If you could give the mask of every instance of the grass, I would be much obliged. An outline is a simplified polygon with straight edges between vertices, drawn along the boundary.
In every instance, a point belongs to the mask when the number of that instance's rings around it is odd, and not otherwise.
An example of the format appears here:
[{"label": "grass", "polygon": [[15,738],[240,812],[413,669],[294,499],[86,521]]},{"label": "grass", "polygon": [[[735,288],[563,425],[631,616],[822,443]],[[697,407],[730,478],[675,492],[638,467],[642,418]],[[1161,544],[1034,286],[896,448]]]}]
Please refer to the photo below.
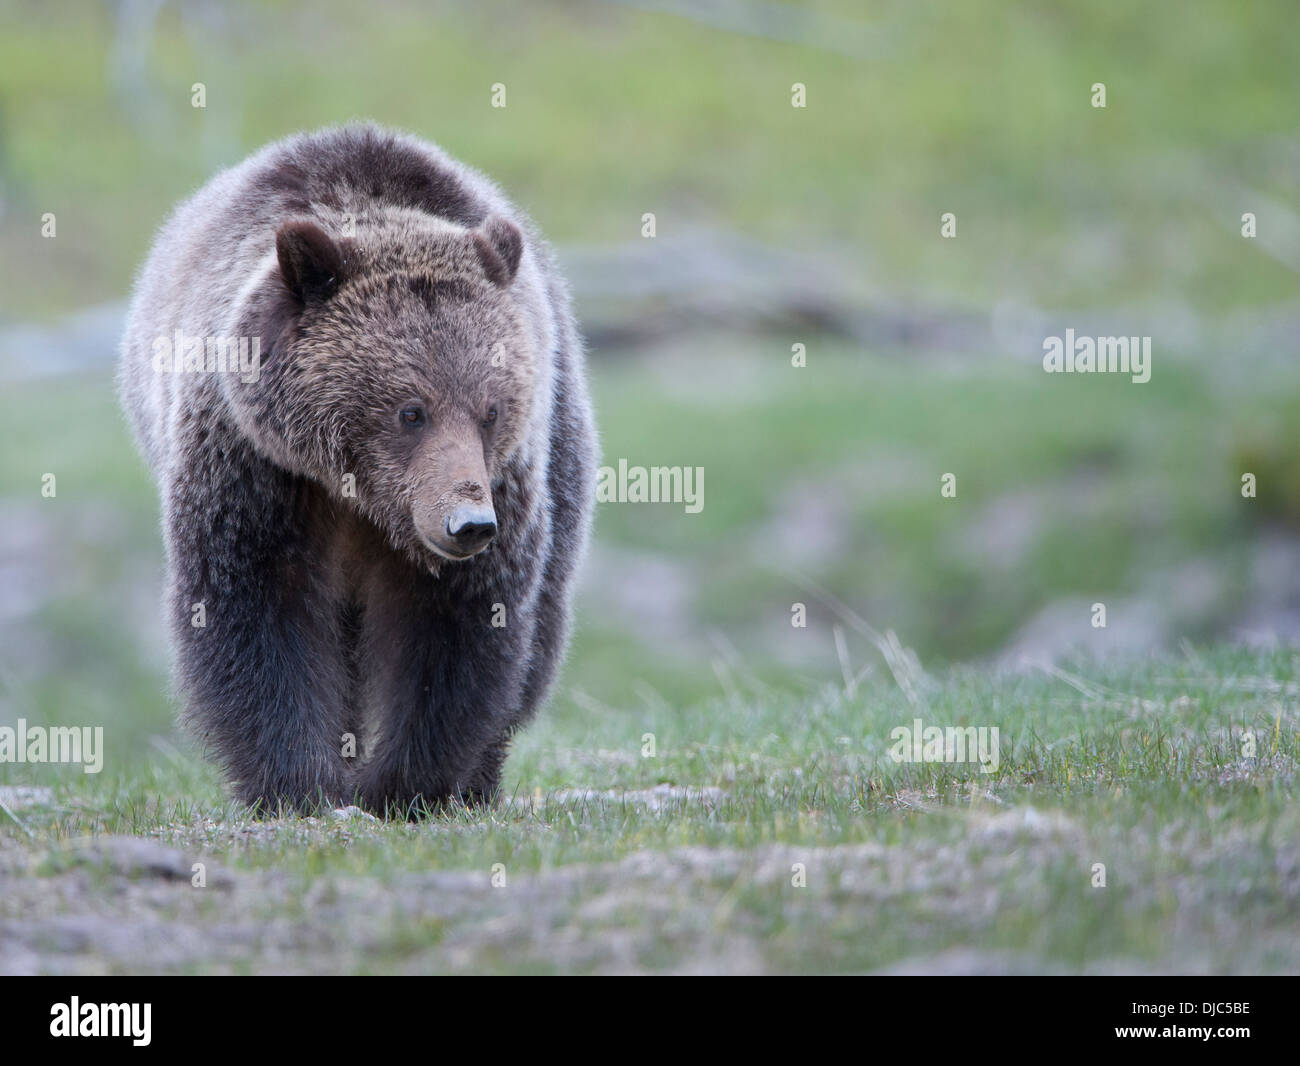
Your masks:
[{"label": "grass", "polygon": [[[48,966],[203,973],[271,970],[578,972],[725,969],[818,972],[886,968],[907,962],[958,970],[1251,972],[1294,970],[1300,961],[1296,924],[1300,655],[1188,649],[1182,656],[1129,667],[1084,662],[1058,675],[995,675],[967,669],[909,679],[918,692],[914,704],[881,663],[852,698],[829,683],[811,691],[776,691],[747,675],[735,699],[623,712],[575,708],[547,716],[523,737],[507,778],[512,793],[496,811],[464,811],[417,826],[328,817],[253,821],[224,802],[212,772],[188,753],[146,751],[114,782],[68,772],[45,801],[16,811],[34,840],[5,818],[0,922],[31,915],[35,899],[51,900],[16,935],[32,951],[91,895],[103,923],[125,923],[134,935],[118,938],[91,922],[82,947],[43,955]],[[998,727],[1001,763],[994,774],[966,764],[897,764],[889,757],[890,731],[918,716],[928,724]],[[102,842],[119,834],[148,837],[184,852],[180,877],[151,877]],[[192,861],[206,862],[220,882],[195,890],[185,877]],[[644,733],[656,736],[655,757],[642,757]],[[1241,755],[1247,730],[1256,737],[1254,757]],[[1097,863],[1105,864],[1106,887],[1093,887]],[[165,940],[171,947],[146,957],[144,947]]]},{"label": "grass", "polygon": [[[1288,32],[1288,4],[1164,3],[1099,12],[1095,3],[965,3],[934,14],[903,2],[802,4],[785,34],[747,33],[625,4],[385,3],[360,9],[338,0],[315,6],[310,18],[294,5],[233,5],[203,16],[167,6],[142,32],[139,56],[109,6],[86,1],[40,10],[5,0],[16,11],[0,44],[0,95],[5,101],[0,227],[9,253],[0,263],[0,309],[27,317],[119,296],[169,204],[254,147],[300,129],[366,116],[419,132],[497,177],[559,243],[613,242],[635,238],[643,211],[654,211],[665,236],[708,224],[807,251],[838,248],[846,271],[865,286],[895,294],[942,293],[980,306],[1011,299],[1057,308],[1165,301],[1201,308],[1259,307],[1294,297],[1294,274],[1262,251],[1294,220],[1294,101],[1300,93],[1300,43]],[[1261,241],[1238,236],[1243,211],[1259,215]],[[958,240],[939,240],[939,215],[958,214]],[[1108,84],[1107,108],[1090,107],[1091,85]],[[59,219],[56,240],[39,236],[46,211]],[[808,87],[808,107],[790,106],[795,81]],[[507,86],[507,107],[490,107],[492,85]],[[207,107],[190,106],[194,83],[206,86]]]},{"label": "grass", "polygon": [[[161,555],[156,494],[128,441],[103,356],[98,370],[6,383],[0,395],[0,721],[104,726],[105,772],[0,765],[0,972],[210,972],[1041,971],[1292,972],[1300,968],[1296,650],[1248,651],[1231,645],[1258,607],[1285,616],[1300,502],[1300,369],[1284,356],[1295,304],[1295,100],[1300,97],[1300,46],[1287,4],[964,3],[934,15],[916,3],[766,5],[768,34],[623,4],[319,4],[310,17],[294,4],[163,7],[135,54],[112,5],[0,3],[15,13],[0,41],[0,317],[27,322],[121,297],[169,204],[270,138],[359,116],[413,130],[494,176],[560,247],[627,243],[651,210],[665,238],[713,228],[833,265],[855,309],[920,307],[1102,329],[1156,333],[1151,383],[1043,375],[1035,354],[868,350],[833,337],[699,332],[632,352],[594,352],[593,375],[606,462],[704,468],[706,507],[602,505],[572,656],[551,704],[511,754],[503,805],[407,826],[351,816],[255,820],[225,800],[215,772],[174,732],[160,615]],[[890,760],[890,731],[914,720],[999,729],[999,770]],[[1078,656],[1063,672],[1025,667],[1019,639],[1050,630]],[[916,651],[884,658],[845,605]],[[958,214],[958,240],[938,237],[942,212]],[[1259,239],[1241,239],[1241,212],[1258,213]],[[807,343],[808,367],[788,365],[792,340]],[[1110,608],[1108,631],[1088,625],[1096,601]],[[1108,84],[1107,109],[1087,106],[1095,81]],[[793,82],[807,84],[809,107],[790,107]],[[489,107],[493,83],[507,85],[508,108]],[[943,473],[958,476],[957,498],[938,495]],[[208,888],[189,885],[197,860],[208,864]],[[1240,496],[1245,471],[1258,475],[1258,497]],[[808,628],[791,627],[793,604],[807,604]],[[57,215],[57,238],[39,236],[44,213]],[[207,108],[189,106],[193,83],[206,85]]]}]

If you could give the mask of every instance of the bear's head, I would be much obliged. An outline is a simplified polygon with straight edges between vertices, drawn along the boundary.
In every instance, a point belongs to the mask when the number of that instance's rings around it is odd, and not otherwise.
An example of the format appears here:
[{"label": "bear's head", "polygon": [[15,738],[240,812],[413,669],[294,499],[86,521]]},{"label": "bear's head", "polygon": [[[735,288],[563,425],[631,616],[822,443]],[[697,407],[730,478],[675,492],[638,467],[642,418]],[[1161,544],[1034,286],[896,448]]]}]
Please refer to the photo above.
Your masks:
[{"label": "bear's head", "polygon": [[237,422],[259,450],[278,465],[321,483],[335,499],[355,506],[416,562],[436,570],[441,560],[465,560],[483,550],[498,532],[493,490],[524,439],[532,411],[538,360],[526,302],[513,293],[523,251],[523,235],[514,223],[494,215],[472,230],[400,213],[337,236],[316,220],[289,221],[276,230],[274,261],[248,301],[244,329],[262,337],[262,367],[256,381],[223,380]]}]

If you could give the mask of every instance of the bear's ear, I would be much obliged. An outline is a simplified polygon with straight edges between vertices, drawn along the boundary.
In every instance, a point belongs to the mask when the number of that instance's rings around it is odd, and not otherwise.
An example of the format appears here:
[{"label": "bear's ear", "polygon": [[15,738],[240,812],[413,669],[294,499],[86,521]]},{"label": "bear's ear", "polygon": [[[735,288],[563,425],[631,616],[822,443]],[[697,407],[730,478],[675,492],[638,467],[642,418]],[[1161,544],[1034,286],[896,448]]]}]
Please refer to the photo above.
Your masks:
[{"label": "bear's ear", "polygon": [[322,302],[331,296],[342,279],[343,257],[339,247],[325,231],[311,221],[296,220],[282,224],[276,232],[276,248],[280,271],[286,286],[303,305]]},{"label": "bear's ear", "polygon": [[499,216],[489,216],[473,235],[475,250],[489,280],[502,287],[508,286],[514,278],[518,268],[523,248],[523,234],[513,222]]}]

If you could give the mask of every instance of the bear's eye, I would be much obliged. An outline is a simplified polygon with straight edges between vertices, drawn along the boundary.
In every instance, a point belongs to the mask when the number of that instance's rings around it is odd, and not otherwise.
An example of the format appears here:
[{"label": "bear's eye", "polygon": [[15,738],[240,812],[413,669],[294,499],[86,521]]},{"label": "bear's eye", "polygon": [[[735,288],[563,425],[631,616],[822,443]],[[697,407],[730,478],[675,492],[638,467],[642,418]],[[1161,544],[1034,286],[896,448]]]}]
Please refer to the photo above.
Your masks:
[{"label": "bear's eye", "polygon": [[488,411],[481,423],[486,427],[492,425],[497,419],[497,409],[494,405]]},{"label": "bear's eye", "polygon": [[399,413],[400,420],[404,425],[413,426],[418,426],[423,424],[426,418],[424,409],[418,405],[414,405],[403,408]]}]

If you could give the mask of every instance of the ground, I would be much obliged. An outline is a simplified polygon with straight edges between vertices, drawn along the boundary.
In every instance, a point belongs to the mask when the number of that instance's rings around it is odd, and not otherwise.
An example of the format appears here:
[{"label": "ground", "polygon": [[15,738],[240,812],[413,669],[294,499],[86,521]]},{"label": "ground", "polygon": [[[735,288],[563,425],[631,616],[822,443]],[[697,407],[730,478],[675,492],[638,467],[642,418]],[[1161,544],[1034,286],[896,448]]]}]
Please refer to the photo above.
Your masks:
[{"label": "ground", "polygon": [[[882,661],[849,698],[839,685],[801,694],[773,691],[751,676],[737,675],[735,696],[686,709],[647,705],[639,715],[608,716],[596,708],[548,718],[523,738],[511,782],[533,784],[533,793],[507,795],[499,807],[413,825],[384,823],[356,810],[257,822],[222,802],[211,770],[160,742],[144,770],[114,784],[71,773],[51,789],[6,789],[0,882],[0,968],[8,972],[843,972],[1288,972],[1300,967],[1300,809],[1296,806],[1300,653],[1196,652],[1133,668],[994,675],[967,670],[897,679]],[[991,775],[969,766],[896,764],[888,755],[888,732],[913,720],[1000,728],[1001,764]],[[194,863],[203,863],[206,887],[194,887]],[[654,734],[655,756],[645,758],[643,734]],[[1247,731],[1254,735],[1254,757],[1242,757]]]}]

